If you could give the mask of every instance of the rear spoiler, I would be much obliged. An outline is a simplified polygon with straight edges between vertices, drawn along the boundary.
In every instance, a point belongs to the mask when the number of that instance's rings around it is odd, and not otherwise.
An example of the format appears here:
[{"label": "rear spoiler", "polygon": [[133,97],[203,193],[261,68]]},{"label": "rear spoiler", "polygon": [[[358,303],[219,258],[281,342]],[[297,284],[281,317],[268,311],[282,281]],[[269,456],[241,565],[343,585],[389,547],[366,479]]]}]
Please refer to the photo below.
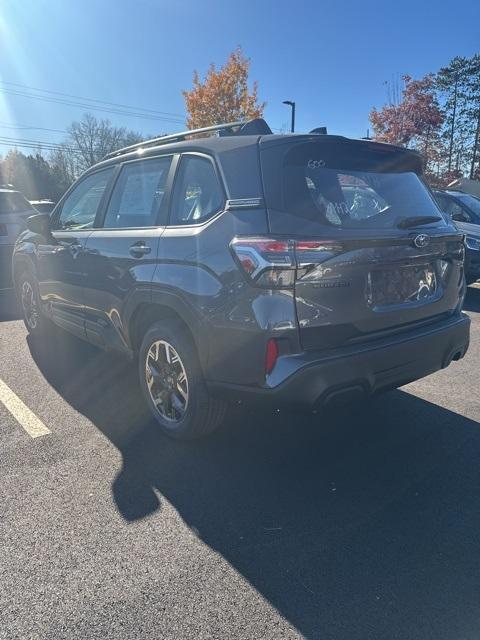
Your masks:
[{"label": "rear spoiler", "polygon": [[[423,156],[417,151],[394,145],[369,140],[355,139],[334,135],[305,134],[305,135],[293,134],[275,137],[262,138],[260,142],[260,150],[265,151],[273,147],[283,147],[281,155],[284,155],[296,146],[305,144],[309,142],[315,143],[316,147],[323,149],[330,155],[340,150],[345,158],[352,161],[355,157],[360,162],[363,152],[367,160],[369,152],[374,154],[381,159],[382,171],[413,171],[419,175],[423,175],[424,167]],[[371,154],[369,159],[374,160]],[[364,170],[368,170],[365,165]]]}]

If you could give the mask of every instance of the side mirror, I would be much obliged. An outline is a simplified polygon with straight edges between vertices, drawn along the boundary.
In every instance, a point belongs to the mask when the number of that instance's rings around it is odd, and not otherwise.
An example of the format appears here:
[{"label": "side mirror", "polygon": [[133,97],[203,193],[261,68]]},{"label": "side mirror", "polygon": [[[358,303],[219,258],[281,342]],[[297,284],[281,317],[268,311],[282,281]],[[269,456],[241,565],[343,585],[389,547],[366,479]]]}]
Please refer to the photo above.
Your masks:
[{"label": "side mirror", "polygon": [[30,216],[27,218],[26,223],[28,229],[33,232],[41,235],[47,238],[49,237],[51,232],[50,227],[50,218],[49,214],[42,213],[38,213]]}]

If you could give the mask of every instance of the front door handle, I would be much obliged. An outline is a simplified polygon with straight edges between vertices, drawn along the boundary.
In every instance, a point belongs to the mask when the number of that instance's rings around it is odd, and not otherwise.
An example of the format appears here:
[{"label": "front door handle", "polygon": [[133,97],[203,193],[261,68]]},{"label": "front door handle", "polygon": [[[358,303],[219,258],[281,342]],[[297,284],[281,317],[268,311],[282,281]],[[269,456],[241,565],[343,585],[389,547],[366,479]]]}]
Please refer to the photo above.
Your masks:
[{"label": "front door handle", "polygon": [[140,242],[134,244],[130,246],[129,253],[134,257],[138,257],[138,258],[148,254],[151,252],[151,247],[147,246],[144,242]]}]

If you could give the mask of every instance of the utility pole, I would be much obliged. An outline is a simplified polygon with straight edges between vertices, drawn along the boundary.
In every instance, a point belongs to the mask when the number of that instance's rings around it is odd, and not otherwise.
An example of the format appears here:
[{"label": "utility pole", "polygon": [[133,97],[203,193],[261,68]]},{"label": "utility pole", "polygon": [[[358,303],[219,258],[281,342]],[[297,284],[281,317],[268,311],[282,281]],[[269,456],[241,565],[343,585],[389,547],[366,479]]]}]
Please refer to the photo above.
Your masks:
[{"label": "utility pole", "polygon": [[293,133],[295,129],[295,110],[296,104],[294,101],[290,101],[286,100],[288,101],[283,101],[283,104],[289,105],[291,108],[291,132]]}]

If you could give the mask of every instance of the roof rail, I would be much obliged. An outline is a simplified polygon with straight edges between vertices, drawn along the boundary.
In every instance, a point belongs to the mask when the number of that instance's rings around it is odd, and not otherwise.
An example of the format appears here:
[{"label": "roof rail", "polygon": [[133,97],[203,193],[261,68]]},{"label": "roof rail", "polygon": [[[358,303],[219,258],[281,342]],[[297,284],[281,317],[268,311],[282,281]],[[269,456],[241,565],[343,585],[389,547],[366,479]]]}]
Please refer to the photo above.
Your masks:
[{"label": "roof rail", "polygon": [[104,156],[103,160],[126,154],[133,151],[142,149],[153,146],[157,146],[165,144],[184,140],[189,136],[219,131],[226,131],[230,129],[242,127],[249,121],[237,121],[234,122],[222,124],[196,129],[189,130],[179,133],[167,135],[151,139],[122,148]]}]

